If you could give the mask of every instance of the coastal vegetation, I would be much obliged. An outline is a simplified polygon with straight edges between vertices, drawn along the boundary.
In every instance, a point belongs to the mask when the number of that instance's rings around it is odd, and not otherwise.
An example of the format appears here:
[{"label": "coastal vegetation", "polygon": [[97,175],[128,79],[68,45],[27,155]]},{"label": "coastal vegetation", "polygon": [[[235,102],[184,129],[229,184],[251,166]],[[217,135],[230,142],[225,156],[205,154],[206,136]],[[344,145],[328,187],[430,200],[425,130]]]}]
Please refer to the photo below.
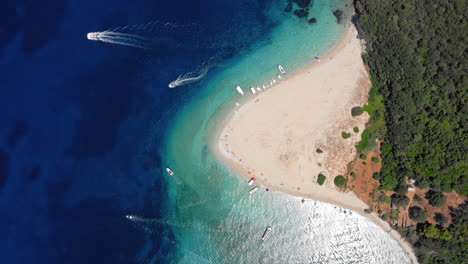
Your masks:
[{"label": "coastal vegetation", "polygon": [[[355,6],[359,21],[358,29],[363,29],[360,33],[366,40],[367,53],[362,56],[370,70],[372,86],[368,104],[361,108],[370,115],[370,120],[356,148],[359,153],[367,153],[380,147],[382,167],[379,174],[374,174],[373,178],[379,181],[378,190],[395,192],[391,197],[391,203],[397,207],[408,208],[408,217],[417,223],[398,229],[413,246],[421,263],[465,263],[468,250],[468,205],[466,201],[456,207],[448,206],[447,195],[454,191],[463,196],[468,195],[468,162],[465,152],[468,147],[468,134],[466,130],[468,91],[466,87],[466,16],[467,10],[465,1],[437,0],[355,0]],[[386,213],[382,218],[398,219],[398,209],[393,209],[390,213]],[[416,191],[423,190],[419,195],[408,193],[408,181]],[[435,208],[445,208],[444,213],[429,214]]]},{"label": "coastal vegetation", "polygon": [[363,113],[363,109],[359,106],[355,107],[354,106],[351,110],[351,114],[353,117],[361,115]]},{"label": "coastal vegetation", "polygon": [[347,139],[351,137],[351,134],[347,132],[343,131],[341,134],[343,139]]},{"label": "coastal vegetation", "polygon": [[358,127],[354,127],[353,130],[356,134],[357,133],[359,132],[359,128]]},{"label": "coastal vegetation", "polygon": [[427,212],[425,211],[421,208],[417,206],[413,206],[409,208],[409,214],[410,218],[414,220],[419,223],[424,223],[427,219]]},{"label": "coastal vegetation", "polygon": [[442,207],[446,202],[446,197],[440,192],[434,190],[430,190],[426,193],[425,197],[428,201],[430,205],[438,207]]},{"label": "coastal vegetation", "polygon": [[345,187],[346,183],[346,179],[341,175],[339,175],[334,178],[334,184],[339,187]]},{"label": "coastal vegetation", "polygon": [[320,173],[320,174],[318,175],[317,182],[319,185],[323,185],[326,179],[326,176]]}]

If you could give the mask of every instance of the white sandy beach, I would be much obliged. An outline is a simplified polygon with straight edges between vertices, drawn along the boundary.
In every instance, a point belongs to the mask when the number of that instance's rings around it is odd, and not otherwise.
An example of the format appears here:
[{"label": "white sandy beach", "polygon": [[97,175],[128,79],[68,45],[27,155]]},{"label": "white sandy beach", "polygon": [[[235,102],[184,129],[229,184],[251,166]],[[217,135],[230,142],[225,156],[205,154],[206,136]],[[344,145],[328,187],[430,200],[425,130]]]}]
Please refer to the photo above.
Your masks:
[{"label": "white sandy beach", "polygon": [[[365,214],[363,210],[369,207],[352,192],[344,192],[337,189],[333,182],[334,176],[346,174],[347,164],[356,157],[355,143],[360,140],[360,134],[364,129],[369,117],[366,113],[358,117],[351,117],[351,107],[367,104],[368,93],[371,85],[368,74],[361,58],[362,46],[354,26],[350,26],[340,43],[326,57],[295,74],[290,75],[286,74],[284,81],[277,82],[275,86],[249,97],[229,119],[218,138],[218,149],[229,163],[249,178],[255,176],[260,184],[294,195],[332,203],[352,210],[369,217],[392,235],[410,256],[414,263],[418,263],[411,249],[400,236],[375,214]],[[317,185],[317,177],[320,172],[327,177],[324,186]],[[346,140],[342,138],[341,131],[349,132],[352,136]],[[360,132],[354,134],[353,127],[358,127]],[[324,153],[317,153],[315,149],[321,149]]]}]

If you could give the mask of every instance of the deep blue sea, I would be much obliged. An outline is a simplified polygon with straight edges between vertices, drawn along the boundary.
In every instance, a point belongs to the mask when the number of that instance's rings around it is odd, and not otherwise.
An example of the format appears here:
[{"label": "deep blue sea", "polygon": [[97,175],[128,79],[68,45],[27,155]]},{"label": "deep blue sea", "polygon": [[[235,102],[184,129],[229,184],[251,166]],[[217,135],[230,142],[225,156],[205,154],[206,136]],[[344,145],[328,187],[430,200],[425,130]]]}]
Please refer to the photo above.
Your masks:
[{"label": "deep blue sea", "polygon": [[[213,117],[235,92],[233,79],[243,74],[239,80],[247,83],[255,76],[261,79],[277,68],[272,53],[262,47],[277,47],[287,66],[294,70],[307,64],[306,60],[330,49],[340,37],[344,27],[337,24],[331,11],[338,8],[345,9],[352,3],[346,0],[314,0],[310,10],[318,19],[315,31],[307,21],[284,11],[288,0],[238,0],[130,1],[50,0],[44,1],[22,0],[3,0],[0,11],[0,263],[231,263],[241,263],[246,259],[244,247],[235,253],[229,251],[234,244],[217,242],[232,238],[232,233],[214,230],[213,224],[246,227],[237,224],[247,221],[243,218],[237,223],[225,223],[236,201],[246,202],[237,193],[223,196],[226,192],[221,188],[218,193],[196,191],[204,188],[197,185],[216,176],[211,170],[218,171],[225,187],[240,186],[240,179],[215,164],[208,150],[206,128],[215,127]],[[86,33],[106,30],[134,36],[131,41],[138,41],[143,38],[151,43],[143,49],[87,39]],[[210,70],[202,81],[170,89],[167,84],[186,73],[199,74],[204,69]],[[178,178],[169,178],[165,170],[167,166],[177,169]],[[280,43],[271,33],[280,30],[285,41]],[[291,214],[296,208],[291,206],[291,211],[278,212],[277,219],[284,219],[284,214]],[[271,62],[264,65],[248,62],[256,58]],[[114,36],[113,40],[129,43],[128,37]],[[247,235],[239,233],[237,245],[247,245],[242,240]],[[130,222],[125,215],[142,216]],[[180,172],[197,170],[190,177]],[[325,32],[320,38],[310,38],[318,32]],[[270,263],[267,258],[259,258],[258,263]],[[301,51],[317,51],[302,57]],[[278,194],[281,201],[289,199]],[[207,247],[211,236],[214,242]],[[290,56],[287,51],[297,52]],[[210,232],[218,234],[215,239]],[[297,56],[305,58],[299,62]]]},{"label": "deep blue sea", "polygon": [[[238,53],[252,41],[260,39],[273,25],[265,24],[261,10],[268,0],[237,1],[196,0],[176,1],[107,1],[71,0],[25,1],[4,0],[0,9],[0,196],[0,263],[142,263],[150,260],[158,262],[159,256],[169,255],[172,248],[162,237],[171,237],[171,232],[163,227],[148,234],[130,225],[124,215],[136,213],[152,217],[162,217],[166,212],[166,179],[162,173],[160,147],[164,145],[165,129],[178,105],[191,98],[196,90],[168,89],[167,85],[179,75],[190,71],[204,63],[218,63]],[[127,32],[158,38],[171,39],[172,43],[163,41],[155,48],[145,50],[90,41],[86,37],[86,32],[99,31],[126,26],[130,27]],[[232,43],[209,46],[221,34],[231,34]],[[151,22],[153,26],[137,30],[131,28]]]}]

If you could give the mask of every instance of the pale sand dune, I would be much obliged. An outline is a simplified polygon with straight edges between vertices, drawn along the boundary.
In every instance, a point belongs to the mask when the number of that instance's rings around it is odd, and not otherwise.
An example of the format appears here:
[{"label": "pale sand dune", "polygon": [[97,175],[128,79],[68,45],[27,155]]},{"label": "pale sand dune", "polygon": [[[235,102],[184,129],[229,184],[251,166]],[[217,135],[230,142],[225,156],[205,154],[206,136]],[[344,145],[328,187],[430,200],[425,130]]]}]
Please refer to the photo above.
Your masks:
[{"label": "pale sand dune", "polygon": [[[358,117],[351,117],[351,107],[366,105],[370,85],[369,77],[361,58],[362,46],[354,26],[351,26],[335,49],[318,62],[276,84],[275,86],[252,97],[241,105],[240,109],[229,118],[219,137],[218,149],[227,161],[249,178],[255,176],[260,184],[291,194],[331,203],[353,210],[367,216],[395,237],[410,256],[412,260],[417,262],[410,247],[402,240],[397,232],[389,232],[392,230],[387,223],[379,219],[377,215],[363,213],[368,206],[351,191],[344,192],[337,189],[333,182],[334,176],[346,174],[347,164],[356,157],[355,143],[360,140],[360,133],[353,133],[353,127],[358,127],[362,133],[369,118],[366,112]],[[328,178],[323,186],[317,185],[317,176],[320,172]],[[351,133],[351,138],[343,139],[341,135],[342,130]],[[317,148],[323,149],[323,154],[316,153]]]}]

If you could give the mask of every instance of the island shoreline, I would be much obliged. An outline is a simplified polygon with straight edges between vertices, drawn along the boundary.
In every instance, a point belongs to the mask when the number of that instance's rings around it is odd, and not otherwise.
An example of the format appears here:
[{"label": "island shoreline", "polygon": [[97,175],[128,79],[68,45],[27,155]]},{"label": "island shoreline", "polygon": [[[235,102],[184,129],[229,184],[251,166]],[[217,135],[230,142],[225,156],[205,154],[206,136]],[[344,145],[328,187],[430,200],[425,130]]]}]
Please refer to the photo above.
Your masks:
[{"label": "island shoreline", "polygon": [[[324,190],[326,188],[333,192],[339,197],[327,197],[311,193],[307,193],[296,191],[272,184],[258,177],[257,178],[257,183],[277,191],[285,193],[289,195],[311,199],[336,205],[353,211],[369,219],[391,235],[398,243],[413,263],[418,263],[414,251],[409,243],[395,230],[386,222],[381,219],[376,213],[367,214],[363,210],[369,207],[353,192],[349,191],[343,192],[338,190],[323,186]],[[216,136],[210,144],[210,148],[215,158],[229,167],[237,171],[244,176],[247,181],[252,175],[247,173],[245,169],[223,146],[223,136],[228,134],[229,125],[239,116],[253,105],[257,99],[256,95],[248,98],[242,98],[242,106],[234,110],[227,115],[215,133]],[[322,57],[320,61],[312,63],[288,76],[285,78],[284,82],[296,77],[331,60],[342,51],[351,38],[357,36],[354,24],[350,25],[342,36],[340,40],[326,55]],[[270,89],[277,89],[280,87],[271,87],[261,93],[268,93]],[[279,86],[278,82],[275,86]]]}]

